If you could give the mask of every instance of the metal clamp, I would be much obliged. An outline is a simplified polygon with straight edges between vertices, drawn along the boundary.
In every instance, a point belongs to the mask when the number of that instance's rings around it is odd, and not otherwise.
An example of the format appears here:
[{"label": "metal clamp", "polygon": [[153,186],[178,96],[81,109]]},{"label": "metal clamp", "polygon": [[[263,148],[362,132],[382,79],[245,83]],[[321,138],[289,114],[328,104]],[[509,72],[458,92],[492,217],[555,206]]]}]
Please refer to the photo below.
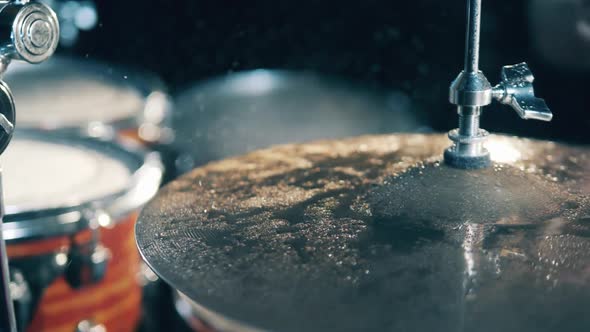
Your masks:
[{"label": "metal clamp", "polygon": [[468,0],[468,6],[467,10],[468,22],[465,58],[465,68],[452,83],[450,87],[449,101],[457,106],[459,118],[459,128],[449,132],[449,137],[453,142],[452,146],[445,150],[444,157],[446,163],[451,166],[459,168],[470,169],[484,168],[489,166],[491,162],[489,152],[484,148],[484,143],[488,135],[487,131],[480,129],[480,118],[482,107],[489,105],[494,100],[512,107],[521,118],[548,121],[552,120],[552,114],[543,99],[535,97],[533,86],[534,77],[526,63],[504,66],[501,73],[501,82],[493,88],[483,73],[478,69],[479,61],[479,39],[481,20],[481,0]]},{"label": "metal clamp", "polygon": [[[57,47],[59,36],[59,25],[55,13],[47,6],[39,3],[26,0],[18,1],[0,1],[0,75],[4,73],[12,59],[22,60],[32,63],[39,63],[50,57]],[[0,309],[0,330],[16,331],[17,327],[12,300],[9,291],[9,281],[7,260],[4,240],[0,233]],[[11,140],[15,124],[15,106],[11,91],[4,82],[0,80],[0,154],[5,150]],[[1,218],[4,212],[4,205],[0,194],[0,227],[1,225]],[[13,283],[14,296],[18,295],[18,283]]]},{"label": "metal clamp", "polygon": [[57,47],[59,40],[59,25],[58,20],[54,12],[47,6],[41,3],[35,2],[9,2],[0,9],[0,55],[12,59],[22,60],[32,63],[39,63],[44,61],[52,55]]},{"label": "metal clamp", "polygon": [[106,212],[100,210],[93,213],[88,212],[85,214],[89,216],[89,224],[92,235],[90,242],[81,245],[77,244],[73,244],[69,251],[68,260],[68,264],[64,273],[64,276],[69,285],[74,288],[80,288],[100,282],[106,275],[108,264],[111,258],[111,251],[100,243],[99,233],[100,234],[101,219],[111,219]]},{"label": "metal clamp", "polygon": [[106,327],[102,324],[95,323],[94,321],[90,320],[83,320],[77,324],[76,328],[74,332],[107,332]]},{"label": "metal clamp", "polygon": [[533,86],[534,77],[527,64],[523,62],[519,64],[504,66],[501,74],[502,80],[498,85],[494,87],[492,92],[494,99],[503,104],[511,106],[522,119],[531,119],[545,121],[551,121],[553,115],[543,99],[535,97]]},{"label": "metal clamp", "polygon": [[17,326],[22,330],[29,324],[33,316],[34,310],[34,304],[36,300],[33,295],[29,285],[22,272],[16,268],[12,267],[10,269],[10,278],[11,280],[9,285],[11,298],[14,302],[16,319]]}]

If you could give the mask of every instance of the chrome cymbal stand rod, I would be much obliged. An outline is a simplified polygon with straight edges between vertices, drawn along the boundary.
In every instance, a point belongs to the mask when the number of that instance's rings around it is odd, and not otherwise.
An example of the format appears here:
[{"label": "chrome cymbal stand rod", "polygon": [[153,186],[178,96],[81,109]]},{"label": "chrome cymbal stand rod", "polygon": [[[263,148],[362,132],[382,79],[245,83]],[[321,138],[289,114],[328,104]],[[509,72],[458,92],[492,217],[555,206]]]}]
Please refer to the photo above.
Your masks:
[{"label": "chrome cymbal stand rod", "polygon": [[[1,232],[0,233],[0,295],[2,303],[0,304],[2,307],[0,314],[0,331],[5,332],[16,332],[17,328],[14,310],[13,302],[10,295],[10,281],[6,248],[6,245]],[[2,172],[0,169],[0,223],[2,222],[2,218],[4,214],[4,208],[2,188]]]},{"label": "chrome cymbal stand rod", "polygon": [[[8,1],[2,0],[0,4],[0,75],[4,73],[12,60],[20,60],[35,64],[45,61],[55,52],[59,39],[59,24],[56,16],[52,9],[45,5],[35,1],[21,0]],[[11,294],[8,258],[3,232],[0,233],[0,332],[16,332],[18,328],[23,329],[27,327],[17,327],[13,302]],[[12,137],[15,127],[15,109],[13,96],[8,86],[0,79],[0,154],[4,152]],[[2,183],[2,172],[0,168],[0,226],[2,225],[4,214],[4,209]]]}]

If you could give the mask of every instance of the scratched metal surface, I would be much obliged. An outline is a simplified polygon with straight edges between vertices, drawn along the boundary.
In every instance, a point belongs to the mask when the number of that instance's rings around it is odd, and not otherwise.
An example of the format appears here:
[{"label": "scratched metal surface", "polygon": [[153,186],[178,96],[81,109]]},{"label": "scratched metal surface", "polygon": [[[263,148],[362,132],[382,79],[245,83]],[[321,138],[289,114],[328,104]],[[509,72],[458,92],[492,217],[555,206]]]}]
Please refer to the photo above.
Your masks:
[{"label": "scratched metal surface", "polygon": [[589,330],[590,318],[584,313],[590,302],[590,151],[548,142],[494,136],[488,144],[495,162],[491,169],[472,171],[453,170],[437,162],[448,140],[441,135],[372,136],[280,146],[205,165],[168,184],[141,213],[137,226],[137,242],[143,257],[160,276],[205,308],[229,318],[266,331],[526,331]]}]

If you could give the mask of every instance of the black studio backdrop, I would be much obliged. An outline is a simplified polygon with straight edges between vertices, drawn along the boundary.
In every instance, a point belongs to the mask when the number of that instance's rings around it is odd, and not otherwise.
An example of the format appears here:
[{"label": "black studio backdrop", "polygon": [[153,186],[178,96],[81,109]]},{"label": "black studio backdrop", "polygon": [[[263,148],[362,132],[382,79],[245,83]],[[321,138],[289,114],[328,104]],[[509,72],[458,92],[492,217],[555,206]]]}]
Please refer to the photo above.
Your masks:
[{"label": "black studio backdrop", "polygon": [[[447,98],[449,84],[462,68],[465,30],[465,1],[416,0],[408,1],[365,0],[361,1],[303,0],[296,1],[278,0],[174,0],[133,0],[129,1],[98,1],[100,24],[92,31],[83,33],[74,49],[59,51],[109,62],[143,68],[156,72],[168,83],[172,92],[177,92],[197,81],[237,71],[259,68],[279,68],[319,72],[362,83],[375,88],[401,91],[411,97],[413,110],[419,118],[437,131],[445,131],[456,126],[456,115]],[[484,0],[480,66],[493,84],[498,81],[502,65],[527,61],[535,74],[537,95],[545,98],[555,114],[553,122],[522,121],[507,107],[498,106],[486,107],[482,126],[491,131],[562,140],[579,143],[590,143],[589,83],[590,71],[576,68],[563,69],[542,58],[530,37],[535,34],[530,23],[531,1],[520,0],[500,1]],[[548,21],[547,26],[562,24],[558,21]]]}]

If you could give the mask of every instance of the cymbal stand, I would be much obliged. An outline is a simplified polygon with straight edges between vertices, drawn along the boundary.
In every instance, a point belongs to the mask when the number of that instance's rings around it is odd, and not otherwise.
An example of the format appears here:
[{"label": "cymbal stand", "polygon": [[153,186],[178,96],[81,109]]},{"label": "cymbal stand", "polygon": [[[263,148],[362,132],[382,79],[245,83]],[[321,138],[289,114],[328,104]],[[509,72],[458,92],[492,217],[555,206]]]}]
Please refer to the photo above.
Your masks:
[{"label": "cymbal stand", "polygon": [[[31,63],[39,63],[46,60],[55,52],[59,39],[59,24],[56,16],[52,9],[45,5],[34,1],[22,0],[18,1],[0,1],[0,75],[5,72],[11,60],[22,60]],[[0,332],[13,332],[17,331],[13,302],[10,295],[10,279],[6,247],[2,231],[0,234]],[[8,86],[0,79],[0,154],[6,149],[12,137],[15,126],[15,108],[13,96]],[[0,168],[0,227],[4,214],[4,210],[2,186],[2,172]]]}]

